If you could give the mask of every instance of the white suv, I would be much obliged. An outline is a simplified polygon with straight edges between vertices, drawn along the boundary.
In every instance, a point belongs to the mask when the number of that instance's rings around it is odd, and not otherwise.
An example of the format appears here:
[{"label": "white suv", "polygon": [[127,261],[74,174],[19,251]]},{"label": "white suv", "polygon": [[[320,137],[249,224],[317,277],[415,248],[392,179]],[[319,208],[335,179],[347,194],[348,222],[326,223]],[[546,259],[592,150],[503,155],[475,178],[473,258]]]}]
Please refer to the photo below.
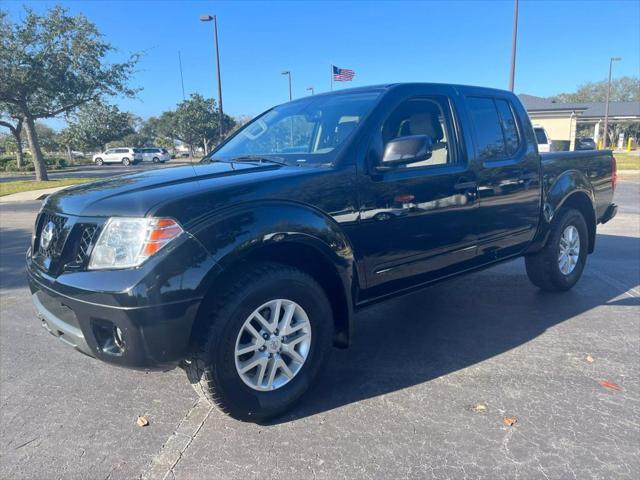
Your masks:
[{"label": "white suv", "polygon": [[154,163],[163,163],[170,160],[171,156],[167,150],[163,148],[152,147],[148,148],[143,148],[137,149],[140,151],[145,162],[150,161]]},{"label": "white suv", "polygon": [[540,153],[551,152],[551,147],[552,141],[548,134],[542,125],[535,124],[533,126],[537,141],[538,145],[538,150]]},{"label": "white suv", "polygon": [[111,148],[102,153],[97,154],[93,156],[93,160],[96,165],[102,165],[105,163],[122,163],[124,166],[128,166],[137,162],[142,161],[143,158],[139,148]]}]

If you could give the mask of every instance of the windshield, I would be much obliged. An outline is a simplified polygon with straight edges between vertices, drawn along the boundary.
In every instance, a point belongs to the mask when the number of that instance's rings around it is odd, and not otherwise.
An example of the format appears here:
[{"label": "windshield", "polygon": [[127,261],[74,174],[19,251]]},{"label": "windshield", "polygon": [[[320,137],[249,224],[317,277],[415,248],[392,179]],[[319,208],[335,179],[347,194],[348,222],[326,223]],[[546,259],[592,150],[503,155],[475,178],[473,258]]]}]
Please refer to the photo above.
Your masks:
[{"label": "windshield", "polygon": [[314,97],[278,106],[274,108],[245,126],[237,134],[218,150],[213,152],[208,159],[229,160],[245,157],[267,157],[274,156],[283,161],[302,161],[326,163],[333,161],[336,149],[343,144],[371,109],[379,95],[379,91]]}]

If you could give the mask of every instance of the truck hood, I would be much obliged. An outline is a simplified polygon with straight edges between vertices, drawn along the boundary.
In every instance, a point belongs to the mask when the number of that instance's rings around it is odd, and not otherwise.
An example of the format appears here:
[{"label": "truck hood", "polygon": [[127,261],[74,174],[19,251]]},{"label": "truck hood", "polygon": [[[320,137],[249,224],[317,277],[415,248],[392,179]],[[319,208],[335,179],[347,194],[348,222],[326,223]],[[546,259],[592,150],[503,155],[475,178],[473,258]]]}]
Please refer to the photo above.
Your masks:
[{"label": "truck hood", "polygon": [[119,216],[144,216],[155,206],[166,201],[190,195],[204,189],[210,191],[241,183],[249,183],[292,173],[300,168],[269,164],[235,163],[211,163],[165,168],[117,176],[87,184],[70,187],[49,196],[45,201],[45,209],[69,215],[98,217]]}]

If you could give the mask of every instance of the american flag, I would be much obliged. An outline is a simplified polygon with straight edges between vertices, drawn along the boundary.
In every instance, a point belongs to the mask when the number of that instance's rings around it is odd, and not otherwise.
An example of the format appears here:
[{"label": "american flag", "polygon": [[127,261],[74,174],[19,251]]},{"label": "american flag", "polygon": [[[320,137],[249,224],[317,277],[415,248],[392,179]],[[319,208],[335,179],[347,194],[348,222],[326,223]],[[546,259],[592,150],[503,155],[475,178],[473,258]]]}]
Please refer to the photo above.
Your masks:
[{"label": "american flag", "polygon": [[355,71],[348,69],[340,68],[336,66],[333,66],[333,77],[334,81],[351,81],[355,75]]}]

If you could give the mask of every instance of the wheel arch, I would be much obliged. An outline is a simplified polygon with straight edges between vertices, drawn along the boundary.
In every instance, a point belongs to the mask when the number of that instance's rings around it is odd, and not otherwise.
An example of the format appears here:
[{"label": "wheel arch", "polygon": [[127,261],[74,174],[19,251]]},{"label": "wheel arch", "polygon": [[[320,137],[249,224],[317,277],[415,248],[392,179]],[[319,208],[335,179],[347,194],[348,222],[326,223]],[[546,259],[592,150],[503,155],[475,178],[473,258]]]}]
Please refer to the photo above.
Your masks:
[{"label": "wheel arch", "polygon": [[540,226],[531,246],[527,249],[526,254],[535,253],[545,246],[549,237],[554,221],[557,217],[557,213],[562,207],[574,208],[579,211],[584,217],[588,227],[588,253],[593,253],[595,247],[596,233],[596,218],[595,199],[593,187],[583,172],[576,170],[567,170],[551,181],[549,186],[545,187],[543,206],[540,218]]},{"label": "wheel arch", "polygon": [[222,213],[204,224],[194,228],[193,233],[212,254],[215,258],[214,266],[203,279],[200,288],[204,296],[192,333],[192,340],[201,334],[209,321],[204,313],[219,289],[224,287],[238,270],[248,268],[255,262],[275,262],[298,268],[312,276],[323,288],[332,306],[334,326],[334,346],[347,347],[350,343],[353,327],[353,308],[358,282],[353,251],[348,239],[338,224],[326,215],[311,208],[297,204],[265,202],[259,205],[247,205]]}]

